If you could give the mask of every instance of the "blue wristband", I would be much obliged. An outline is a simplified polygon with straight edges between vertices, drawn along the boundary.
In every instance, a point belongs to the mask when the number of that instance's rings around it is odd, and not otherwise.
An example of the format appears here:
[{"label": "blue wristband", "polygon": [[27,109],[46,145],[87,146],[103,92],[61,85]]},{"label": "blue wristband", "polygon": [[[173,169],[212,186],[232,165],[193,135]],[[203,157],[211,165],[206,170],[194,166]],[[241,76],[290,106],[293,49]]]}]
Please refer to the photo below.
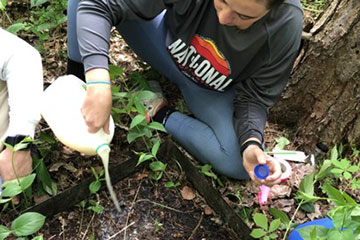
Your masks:
[{"label": "blue wristband", "polygon": [[89,81],[85,84],[89,85],[92,84],[107,84],[111,85],[111,82],[109,81]]}]

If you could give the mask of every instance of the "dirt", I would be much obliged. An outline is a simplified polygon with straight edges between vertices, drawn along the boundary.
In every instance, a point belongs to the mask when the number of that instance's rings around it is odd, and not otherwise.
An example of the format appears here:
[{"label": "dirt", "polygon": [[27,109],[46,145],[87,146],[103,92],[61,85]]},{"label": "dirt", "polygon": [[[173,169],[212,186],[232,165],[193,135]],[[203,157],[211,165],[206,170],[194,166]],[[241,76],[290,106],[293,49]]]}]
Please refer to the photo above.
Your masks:
[{"label": "dirt", "polygon": [[46,239],[88,239],[93,236],[97,239],[127,239],[131,240],[142,239],[146,240],[165,239],[188,239],[192,235],[193,239],[232,239],[224,228],[217,224],[212,220],[212,216],[204,216],[201,207],[201,202],[182,200],[177,189],[168,189],[163,187],[161,182],[158,187],[154,187],[154,183],[148,177],[140,178],[147,175],[146,172],[137,174],[126,179],[115,185],[115,189],[119,198],[121,205],[121,212],[117,212],[105,191],[98,195],[100,202],[104,207],[104,211],[100,214],[96,214],[89,211],[85,211],[81,223],[81,218],[82,213],[80,208],[73,208],[72,211],[59,214],[48,220],[46,226],[42,229],[47,229],[44,233]]}]

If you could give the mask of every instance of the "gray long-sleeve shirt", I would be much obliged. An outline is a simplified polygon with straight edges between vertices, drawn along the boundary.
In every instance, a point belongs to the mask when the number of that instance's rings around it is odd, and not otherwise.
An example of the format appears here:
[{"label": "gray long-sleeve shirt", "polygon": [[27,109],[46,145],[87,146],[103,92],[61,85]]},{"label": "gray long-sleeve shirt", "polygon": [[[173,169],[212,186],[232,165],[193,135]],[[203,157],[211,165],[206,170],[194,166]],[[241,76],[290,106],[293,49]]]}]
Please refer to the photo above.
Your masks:
[{"label": "gray long-sleeve shirt", "polygon": [[274,105],[284,88],[291,71],[300,44],[302,28],[302,12],[299,0],[287,0],[279,6],[274,8],[266,15],[246,30],[240,30],[235,27],[226,26],[219,24],[213,1],[209,0],[81,0],[78,11],[78,31],[80,51],[82,56],[86,71],[95,68],[108,68],[108,55],[110,32],[111,27],[129,19],[152,19],[166,8],[165,23],[172,39],[168,47],[169,52],[180,70],[191,80],[206,88],[221,92],[232,86],[236,88],[234,123],[240,144],[250,137],[255,137],[263,140],[263,133],[268,113],[268,108]]}]

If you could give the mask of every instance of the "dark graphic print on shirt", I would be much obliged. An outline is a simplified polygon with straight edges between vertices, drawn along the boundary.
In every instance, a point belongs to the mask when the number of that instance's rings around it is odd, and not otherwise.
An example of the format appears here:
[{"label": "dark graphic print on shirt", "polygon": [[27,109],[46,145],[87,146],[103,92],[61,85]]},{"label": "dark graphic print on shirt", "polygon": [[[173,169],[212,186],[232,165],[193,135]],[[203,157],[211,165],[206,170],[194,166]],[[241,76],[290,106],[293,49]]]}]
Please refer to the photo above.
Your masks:
[{"label": "dark graphic print on shirt", "polygon": [[169,45],[168,48],[170,54],[181,71],[189,78],[193,81],[208,88],[218,91],[223,92],[226,87],[234,80],[229,77],[231,74],[231,69],[229,64],[222,53],[218,49],[213,40],[197,35],[195,35],[188,46],[180,39],[178,39]]}]

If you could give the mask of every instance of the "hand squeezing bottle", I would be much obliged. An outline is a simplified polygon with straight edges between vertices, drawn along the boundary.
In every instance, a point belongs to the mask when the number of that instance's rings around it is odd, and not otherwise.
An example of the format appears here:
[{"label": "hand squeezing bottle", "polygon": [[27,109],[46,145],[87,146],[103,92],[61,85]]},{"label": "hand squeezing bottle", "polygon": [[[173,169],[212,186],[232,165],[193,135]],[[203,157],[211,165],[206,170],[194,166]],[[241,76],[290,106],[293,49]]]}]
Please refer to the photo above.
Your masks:
[{"label": "hand squeezing bottle", "polygon": [[106,183],[108,190],[117,210],[120,211],[119,204],[111,184],[108,168],[110,148],[109,146],[114,134],[114,123],[112,117],[110,117],[110,134],[107,134],[101,129],[97,132],[93,134],[88,132],[88,127],[81,113],[81,108],[86,95],[86,84],[75,76],[70,75],[57,78],[49,87],[47,87],[43,94],[41,114],[57,138],[65,145],[77,151],[90,156],[97,154],[102,160],[104,166]]},{"label": "hand squeezing bottle", "polygon": [[[282,159],[273,158],[269,156],[266,157],[272,158],[273,161],[279,161],[280,164],[282,169],[282,174],[280,179],[280,183],[286,181],[290,176],[292,171],[290,166],[289,163]],[[260,185],[260,190],[258,193],[258,201],[260,205],[266,205],[270,196],[271,188],[265,185]],[[270,170],[268,166],[261,164],[257,164],[254,169],[254,173],[257,178],[261,180],[265,180],[269,175],[270,174]]]}]

